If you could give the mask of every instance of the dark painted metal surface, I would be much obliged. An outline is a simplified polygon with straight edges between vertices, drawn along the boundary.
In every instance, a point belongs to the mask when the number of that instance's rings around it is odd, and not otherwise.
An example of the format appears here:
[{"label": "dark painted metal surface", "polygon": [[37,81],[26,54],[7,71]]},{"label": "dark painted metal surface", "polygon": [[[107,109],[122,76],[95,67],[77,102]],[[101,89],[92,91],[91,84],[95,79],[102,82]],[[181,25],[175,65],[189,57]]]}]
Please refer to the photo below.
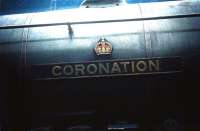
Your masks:
[{"label": "dark painted metal surface", "polygon": [[[6,101],[2,105],[5,116],[2,120],[5,124],[11,130],[42,126],[61,126],[80,123],[88,123],[97,127],[117,121],[136,121],[140,123],[147,121],[152,125],[166,119],[175,117],[182,124],[182,116],[189,123],[194,117],[199,115],[197,106],[199,81],[200,65],[199,57],[200,55],[200,45],[199,41],[200,37],[200,2],[180,1],[174,2],[152,3],[130,5],[108,8],[103,8],[75,9],[43,13],[14,15],[6,15],[0,17],[0,30],[1,88]],[[32,80],[30,72],[33,71],[32,65],[44,65],[70,63],[82,63],[94,61],[104,62],[106,60],[118,61],[126,59],[135,59],[170,58],[172,57],[179,57],[183,59],[183,69],[181,73],[140,75],[134,76],[101,77],[97,78],[44,80]],[[94,51],[95,46],[101,37],[105,37],[113,46],[113,51],[111,56],[97,56]],[[169,66],[175,64],[170,61]],[[196,117],[195,123],[200,118]]]}]

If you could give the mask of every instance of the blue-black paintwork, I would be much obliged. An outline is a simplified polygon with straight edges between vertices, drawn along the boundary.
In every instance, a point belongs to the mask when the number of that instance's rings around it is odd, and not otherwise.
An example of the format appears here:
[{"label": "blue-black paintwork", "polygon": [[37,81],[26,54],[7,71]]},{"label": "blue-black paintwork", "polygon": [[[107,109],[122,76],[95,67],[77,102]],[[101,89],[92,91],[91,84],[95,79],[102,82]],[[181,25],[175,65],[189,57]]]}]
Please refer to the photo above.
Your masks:
[{"label": "blue-black paintwork", "polygon": [[[0,58],[1,62],[0,69],[1,74],[0,85],[1,109],[0,107],[2,125],[13,131],[22,130],[26,128],[42,126],[49,126],[62,127],[75,124],[89,124],[95,127],[104,127],[110,123],[114,123],[118,121],[132,121],[151,126],[162,123],[162,119],[174,118],[178,120],[181,125],[194,124],[199,122],[199,94],[198,89],[200,86],[199,82],[200,64],[199,55],[200,57],[200,17],[190,17],[128,22],[88,24],[78,25],[71,25],[75,35],[70,39],[67,26],[29,28],[9,29],[4,29],[0,30]],[[176,56],[183,58],[184,62],[183,72],[158,75],[145,75],[120,77],[109,77],[77,79],[40,80],[40,81],[31,80],[30,75],[28,73],[32,64],[45,64],[60,63],[77,62],[113,60],[141,58],[164,57],[174,57]],[[182,2],[167,2],[161,3],[134,5],[129,8],[133,13],[121,15],[112,14],[112,19],[118,19],[148,17],[188,14],[200,14],[200,2],[195,2],[184,1]],[[33,24],[45,22],[63,22],[66,18],[52,19],[60,15],[76,21],[84,19],[90,21],[97,19],[102,20],[109,19],[109,11],[102,9],[101,11],[107,11],[108,14],[103,15],[95,14],[95,17],[71,17],[78,15],[74,11],[68,10],[61,12],[49,12],[42,14],[32,14],[0,16],[0,26],[10,25]],[[112,43],[114,49],[112,55],[108,57],[97,57],[93,49],[103,33],[98,30],[106,30],[104,37]],[[86,9],[85,16],[90,15],[92,9]],[[70,15],[69,11],[73,12]],[[113,26],[117,28],[110,28]],[[167,63],[170,65],[174,63]],[[92,30],[99,29],[96,31]]]}]

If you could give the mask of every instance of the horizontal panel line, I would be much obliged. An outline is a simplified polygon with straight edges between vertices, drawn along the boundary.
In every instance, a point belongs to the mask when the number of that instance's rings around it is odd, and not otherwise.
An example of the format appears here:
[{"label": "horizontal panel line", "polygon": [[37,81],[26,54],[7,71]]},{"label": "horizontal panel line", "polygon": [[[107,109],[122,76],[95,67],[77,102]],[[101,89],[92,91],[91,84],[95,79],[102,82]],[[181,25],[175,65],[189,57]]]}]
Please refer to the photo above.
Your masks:
[{"label": "horizontal panel line", "polygon": [[84,76],[70,77],[65,76],[61,77],[59,77],[55,78],[57,77],[52,78],[54,77],[40,78],[34,78],[31,80],[57,80],[62,79],[60,80],[65,79],[71,79],[86,78],[95,78],[104,77],[119,76],[119,77],[122,76],[137,76],[141,75],[139,76],[146,75],[150,75],[167,74],[180,73],[184,71],[178,70],[180,71],[175,71],[161,72],[153,72],[149,73],[151,72],[143,73],[134,73],[120,74],[105,75],[100,75],[88,76]]},{"label": "horizontal panel line", "polygon": [[153,20],[168,19],[185,18],[196,17],[200,17],[200,13],[192,13],[190,14],[183,14],[175,15],[165,16],[149,17],[135,18],[131,19],[127,19],[113,20],[109,20],[95,21],[91,21],[75,22],[69,22],[53,23],[41,24],[37,24],[21,25],[12,25],[0,26],[0,29],[9,29],[26,28],[41,27],[52,26],[69,25],[67,26],[71,25],[82,24],[90,24],[105,23],[122,22],[136,21]]}]

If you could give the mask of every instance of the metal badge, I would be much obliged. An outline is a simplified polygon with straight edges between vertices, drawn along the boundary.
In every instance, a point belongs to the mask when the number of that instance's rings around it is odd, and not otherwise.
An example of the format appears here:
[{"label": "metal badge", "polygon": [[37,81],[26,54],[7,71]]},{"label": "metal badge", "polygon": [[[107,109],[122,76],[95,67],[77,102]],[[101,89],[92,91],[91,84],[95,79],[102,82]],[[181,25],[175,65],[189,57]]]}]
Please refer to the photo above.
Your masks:
[{"label": "metal badge", "polygon": [[112,46],[111,43],[106,40],[105,38],[101,38],[97,43],[96,48],[95,46],[95,51],[97,55],[107,55],[111,54],[113,49],[112,50]]}]

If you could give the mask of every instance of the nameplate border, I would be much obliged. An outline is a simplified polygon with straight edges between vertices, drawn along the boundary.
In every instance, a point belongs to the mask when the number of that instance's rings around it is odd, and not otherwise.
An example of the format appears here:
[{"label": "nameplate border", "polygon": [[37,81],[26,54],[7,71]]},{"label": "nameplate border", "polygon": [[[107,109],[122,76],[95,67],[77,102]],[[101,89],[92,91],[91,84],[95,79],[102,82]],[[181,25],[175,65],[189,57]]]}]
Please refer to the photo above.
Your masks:
[{"label": "nameplate border", "polygon": [[[184,61],[183,57],[154,57],[152,58],[141,58],[125,59],[99,60],[94,61],[78,62],[71,62],[67,63],[67,62],[60,63],[56,63],[42,64],[30,65],[29,71],[29,75],[31,78],[31,80],[43,80],[70,79],[89,78],[109,77],[126,76],[148,75],[167,74],[175,73],[179,73],[183,72]],[[71,65],[82,64],[84,65],[89,64],[108,63],[120,62],[137,61],[148,61],[151,60],[159,60],[161,68],[161,70],[160,71],[144,72],[129,72],[125,73],[107,74],[97,74],[91,75],[73,76],[74,75],[68,76],[63,76],[65,75],[58,76],[56,77],[52,75],[52,67],[57,66]],[[167,67],[171,65],[175,65],[168,69]]]}]

